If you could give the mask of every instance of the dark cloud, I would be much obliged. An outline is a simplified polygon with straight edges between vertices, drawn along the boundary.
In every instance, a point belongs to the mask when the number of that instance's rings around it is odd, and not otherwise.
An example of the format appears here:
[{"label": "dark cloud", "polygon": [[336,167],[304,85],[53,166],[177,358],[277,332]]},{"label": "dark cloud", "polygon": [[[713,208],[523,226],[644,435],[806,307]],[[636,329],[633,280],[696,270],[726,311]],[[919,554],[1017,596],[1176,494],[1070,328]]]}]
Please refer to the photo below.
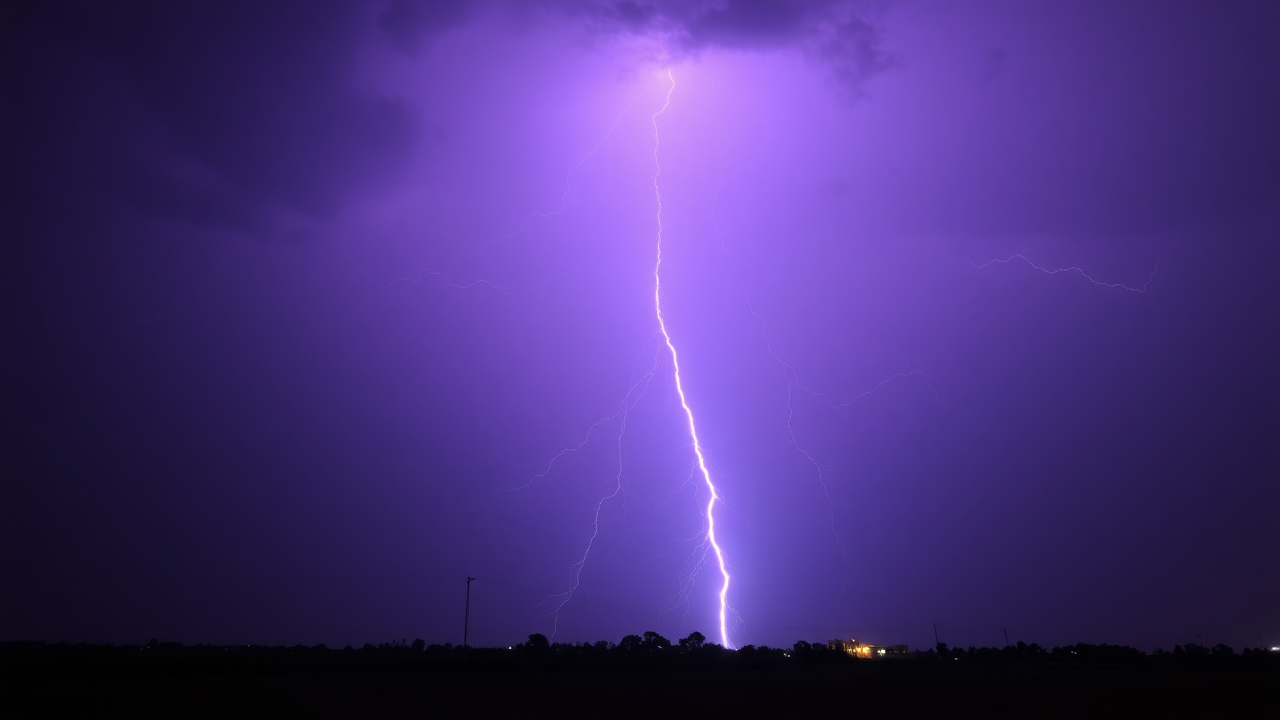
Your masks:
[{"label": "dark cloud", "polygon": [[437,137],[416,106],[399,97],[381,97],[354,87],[346,76],[359,34],[369,22],[344,3],[264,3],[36,3],[20,7],[11,17],[10,67],[42,68],[40,73],[14,74],[10,126],[30,141],[22,146],[16,173],[35,172],[66,143],[83,146],[77,170],[83,180],[96,177],[97,191],[114,194],[147,213],[175,215],[199,224],[263,232],[280,212],[303,218],[329,218],[350,195],[384,187],[404,170],[425,139]]},{"label": "dark cloud", "polygon": [[812,10],[809,5],[787,2],[764,2],[753,0],[733,0],[722,6],[706,8],[699,14],[692,16],[687,24],[686,44],[693,48],[710,47],[746,48],[750,49],[783,45],[792,41],[805,30],[806,17]]},{"label": "dark cloud", "polygon": [[837,13],[814,26],[812,38],[806,45],[807,50],[821,62],[829,67],[833,77],[851,91],[854,97],[860,97],[865,83],[876,75],[892,67],[896,61],[895,57],[883,49],[879,31],[871,22],[845,7],[843,13]]},{"label": "dark cloud", "polygon": [[760,0],[726,0],[722,2],[690,3],[661,0],[611,0],[604,2],[567,5],[571,13],[583,17],[591,31],[602,36],[623,35],[647,36],[661,41],[665,53],[678,57],[716,49],[744,51],[766,51],[795,48],[827,67],[832,77],[858,97],[866,81],[893,65],[893,56],[884,50],[879,32],[861,3],[837,0],[812,0],[808,2],[791,2]]}]

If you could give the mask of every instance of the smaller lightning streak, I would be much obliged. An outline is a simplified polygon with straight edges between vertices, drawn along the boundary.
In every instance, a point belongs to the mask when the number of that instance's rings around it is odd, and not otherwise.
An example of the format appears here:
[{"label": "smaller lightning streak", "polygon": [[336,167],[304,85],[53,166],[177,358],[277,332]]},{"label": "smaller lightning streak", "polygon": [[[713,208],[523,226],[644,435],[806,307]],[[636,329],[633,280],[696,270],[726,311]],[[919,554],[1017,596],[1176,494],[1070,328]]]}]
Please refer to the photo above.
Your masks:
[{"label": "smaller lightning streak", "polygon": [[689,432],[699,468],[709,493],[705,514],[707,521],[707,540],[715,553],[723,580],[719,595],[719,628],[722,645],[732,649],[727,630],[727,597],[730,581],[724,554],[716,539],[715,532],[714,509],[720,498],[711,477],[697,432],[694,416],[684,392],[677,352],[667,328],[662,309],[662,293],[660,272],[662,263],[662,206],[659,179],[661,172],[659,157],[660,140],[657,119],[669,106],[675,83],[672,72],[668,70],[667,77],[670,82],[663,107],[652,118],[654,133],[654,161],[655,165],[654,188],[657,205],[656,258],[654,269],[655,290],[654,294],[655,310],[660,330],[672,359],[676,390],[687,419]]},{"label": "smaller lightning streak", "polygon": [[[677,591],[668,600],[658,613],[659,621],[678,608],[684,608],[679,627],[682,634],[688,621],[688,617],[691,607],[690,599],[698,578],[706,563],[706,559],[711,547],[705,530],[701,530],[695,535],[669,542],[667,550],[652,557],[669,557],[677,549],[691,545],[694,549],[686,556],[680,572]],[[672,498],[683,497],[686,486],[693,488],[693,503],[697,503],[696,479],[699,474],[696,462],[691,464],[689,479],[678,489],[668,496]],[[743,623],[742,617],[730,606],[728,611],[733,613],[736,623]],[[721,498],[720,503],[730,510],[728,505]]]},{"label": "smaller lightning streak", "polygon": [[[684,609],[679,628],[683,631],[691,606],[689,599],[704,566],[707,553],[710,548],[704,529],[694,535],[669,542],[666,550],[655,555],[651,559],[670,556],[675,550],[690,545],[694,546],[692,552],[686,556],[678,577],[678,589],[659,611],[658,617],[663,618],[678,608]],[[688,479],[678,488],[664,497],[669,501],[684,498],[686,488],[692,489],[693,503],[697,503],[696,479],[698,475],[696,462],[691,464]]]},{"label": "smaller lightning streak", "polygon": [[[642,378],[631,385],[618,412],[614,417],[621,416],[617,445],[618,458],[617,471],[613,478],[613,490],[596,503],[591,523],[591,531],[580,558],[569,567],[569,588],[564,592],[549,596],[540,605],[555,601],[556,605],[550,614],[553,618],[552,640],[558,631],[559,612],[572,600],[574,594],[581,582],[581,576],[600,531],[600,517],[605,503],[614,498],[625,495],[622,481],[624,468],[623,457],[623,439],[626,433],[627,420],[630,412],[643,397],[650,381],[656,372],[657,362],[657,353],[655,352],[652,366]],[[590,435],[589,429],[587,439],[577,447],[564,449],[549,463],[544,471],[530,480],[530,484],[550,471],[551,467],[560,457],[585,445]],[[592,426],[592,430],[603,421]],[[639,394],[632,398],[638,389]]]},{"label": "smaller lightning streak", "polygon": [[[562,449],[543,465],[542,469],[537,472],[522,485],[517,487],[503,489],[507,491],[515,491],[527,489],[540,479],[548,475],[560,459],[577,452],[588,444],[597,428],[620,417],[622,418],[622,427],[625,428],[626,416],[634,405],[631,398],[637,389],[641,389],[641,397],[654,373],[653,367],[648,372],[631,384],[617,410],[614,414],[599,419],[590,426],[585,433],[583,438],[577,445],[567,446]],[[646,350],[654,339],[652,336],[645,346]],[[636,358],[644,354],[644,348]],[[632,368],[636,363],[633,359]]]},{"label": "smaller lightning streak", "polygon": [[1001,259],[993,259],[980,264],[969,258],[964,258],[977,269],[983,269],[993,264],[1007,264],[1016,259],[1021,260],[1031,267],[1049,275],[1055,275],[1061,273],[1076,273],[1093,284],[1109,288],[1117,288],[1137,293],[1144,293],[1153,280],[1158,268],[1158,263],[1153,267],[1146,280],[1140,287],[1129,286],[1121,283],[1110,283],[1099,280],[1089,275],[1081,268],[1074,266],[1059,268],[1048,268],[1032,261],[1022,253],[1015,253],[1007,258]]}]

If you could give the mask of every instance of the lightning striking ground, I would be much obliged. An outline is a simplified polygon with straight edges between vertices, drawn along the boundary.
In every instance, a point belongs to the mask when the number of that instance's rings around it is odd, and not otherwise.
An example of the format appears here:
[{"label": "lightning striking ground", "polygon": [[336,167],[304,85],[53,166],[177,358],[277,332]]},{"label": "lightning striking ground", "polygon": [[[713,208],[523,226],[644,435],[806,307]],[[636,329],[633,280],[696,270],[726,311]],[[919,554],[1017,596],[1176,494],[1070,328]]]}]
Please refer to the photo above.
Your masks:
[{"label": "lightning striking ground", "polygon": [[660,331],[671,356],[676,390],[687,419],[689,432],[698,466],[709,494],[705,512],[707,523],[707,540],[715,553],[722,579],[722,584],[718,595],[719,603],[718,621],[721,642],[725,647],[732,648],[727,632],[727,597],[730,584],[730,578],[724,553],[715,536],[714,510],[720,498],[708,468],[696,427],[694,416],[684,391],[677,350],[668,331],[662,307],[661,267],[662,263],[662,204],[659,180],[661,173],[659,158],[660,137],[657,117],[668,109],[675,86],[673,74],[668,70],[667,77],[670,83],[663,106],[652,118],[654,133],[654,190],[657,207],[656,255],[654,270],[654,297],[655,311]]},{"label": "lightning striking ground", "polygon": [[[655,260],[653,268],[655,314],[662,339],[671,357],[674,383],[687,423],[696,461],[692,481],[699,473],[709,495],[702,511],[706,519],[705,531],[699,534],[702,547],[686,562],[676,599],[686,606],[696,578],[707,561],[708,549],[714,553],[722,580],[718,594],[718,616],[720,640],[725,647],[733,648],[729,638],[729,614],[734,612],[727,602],[731,579],[725,554],[716,535],[716,511],[726,509],[711,474],[684,385],[676,345],[668,329],[662,302],[662,249],[663,238],[659,118],[670,106],[676,83],[672,71],[665,72],[669,83],[661,108],[651,116],[654,137],[654,167],[653,184],[656,209]],[[803,383],[796,368],[779,354],[764,318],[753,305],[739,267],[739,281],[748,312],[758,322],[761,338],[770,357],[781,366],[787,387],[787,429],[791,448],[812,465],[830,510],[830,531],[848,568],[848,552],[836,527],[837,510],[828,475],[840,476],[840,469],[823,461],[803,445],[794,427],[796,394],[809,394],[833,410],[843,410],[893,382],[915,378],[923,379],[939,404],[960,410],[985,428],[985,424],[965,409],[942,401],[931,377],[910,365],[846,400],[840,400]],[[557,628],[561,610],[573,599],[601,530],[601,514],[607,502],[625,497],[622,462],[622,440],[631,408],[642,398],[656,371],[656,366],[631,385],[616,412],[591,424],[578,444],[565,447],[542,466],[523,484],[505,491],[525,490],[549,474],[561,459],[586,447],[600,426],[618,420],[618,467],[610,488],[594,505],[589,533],[580,556],[568,566],[569,580],[566,591],[548,596],[544,602],[552,604],[551,616]],[[573,174],[596,154],[635,103],[634,99],[616,118],[596,144],[567,171],[558,209],[528,214],[510,233],[489,241],[467,245],[482,247],[513,238],[530,222],[560,215],[569,205]],[[1005,258],[999,258],[980,263],[966,258],[974,268],[984,269],[993,264],[1012,264],[1016,259],[1045,274],[1077,274],[1095,285],[1143,294],[1154,278],[1155,268],[1140,287],[1106,282],[1094,278],[1077,266],[1056,268],[1039,265],[1020,252]],[[401,282],[419,282],[429,276],[457,289],[484,287],[516,297],[582,269],[574,268],[528,287],[515,289],[482,279],[463,284],[436,270],[424,267],[414,277],[393,279],[386,287]],[[737,254],[725,247],[724,236],[713,219],[723,249],[731,258]],[[697,538],[686,538],[681,544]]]}]

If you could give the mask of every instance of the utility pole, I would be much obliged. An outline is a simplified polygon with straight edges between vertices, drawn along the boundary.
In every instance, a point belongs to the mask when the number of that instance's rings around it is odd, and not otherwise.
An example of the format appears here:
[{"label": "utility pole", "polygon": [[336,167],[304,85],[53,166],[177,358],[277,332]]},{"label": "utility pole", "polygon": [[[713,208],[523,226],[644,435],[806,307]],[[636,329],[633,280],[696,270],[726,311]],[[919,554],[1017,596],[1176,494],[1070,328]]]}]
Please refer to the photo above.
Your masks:
[{"label": "utility pole", "polygon": [[1006,628],[1002,628],[1003,634],[1004,632],[1005,645],[1008,646],[1010,645],[1007,633],[1007,629]]},{"label": "utility pole", "polygon": [[933,628],[935,636],[935,649],[940,651],[940,646],[941,644],[938,637],[937,624],[933,624]]},{"label": "utility pole", "polygon": [[469,576],[466,579],[466,600],[464,612],[464,641],[463,646],[464,654],[468,646],[469,614],[469,595],[470,583],[476,579]]}]

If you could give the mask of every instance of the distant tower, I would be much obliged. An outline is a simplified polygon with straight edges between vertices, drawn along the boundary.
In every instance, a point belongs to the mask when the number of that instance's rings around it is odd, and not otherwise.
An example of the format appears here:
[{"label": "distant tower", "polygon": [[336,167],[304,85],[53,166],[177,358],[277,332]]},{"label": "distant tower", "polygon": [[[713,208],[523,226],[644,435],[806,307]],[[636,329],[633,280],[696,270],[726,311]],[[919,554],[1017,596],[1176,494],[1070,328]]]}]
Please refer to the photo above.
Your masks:
[{"label": "distant tower", "polygon": [[464,609],[464,638],[463,647],[465,651],[468,646],[469,614],[469,595],[470,583],[476,579],[469,576],[466,579],[466,599]]}]

